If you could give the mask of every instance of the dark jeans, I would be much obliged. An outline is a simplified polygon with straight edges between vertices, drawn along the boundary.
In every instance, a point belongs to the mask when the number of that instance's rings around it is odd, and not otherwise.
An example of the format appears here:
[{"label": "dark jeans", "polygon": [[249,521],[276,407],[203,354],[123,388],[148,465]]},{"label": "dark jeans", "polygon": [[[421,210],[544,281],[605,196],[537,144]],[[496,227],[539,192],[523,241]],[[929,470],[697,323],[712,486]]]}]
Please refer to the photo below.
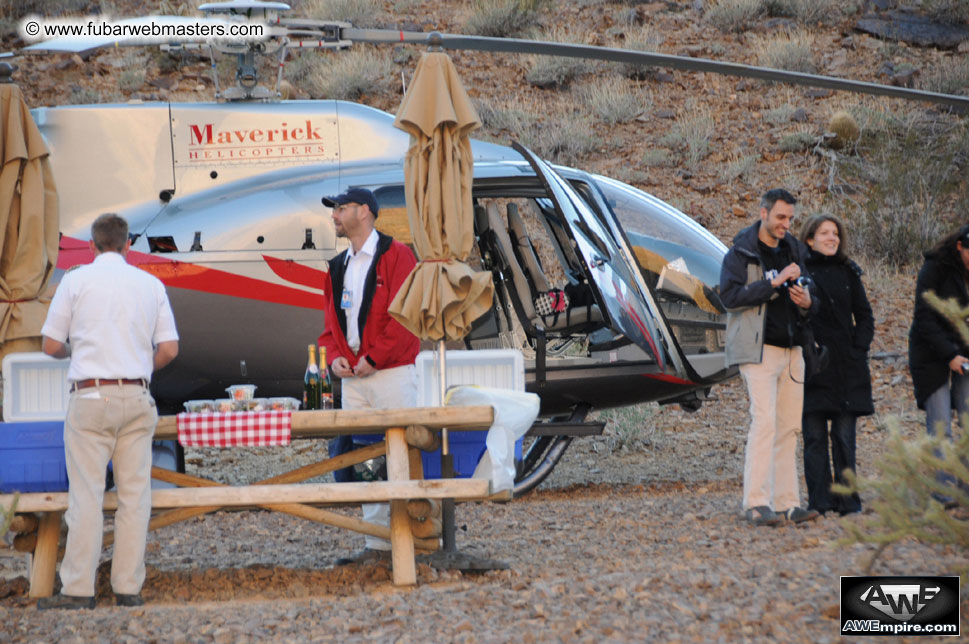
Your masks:
[{"label": "dark jeans", "polygon": [[[333,458],[354,449],[353,437],[348,435],[342,435],[332,438],[328,442],[328,452],[330,457]],[[333,471],[335,481],[339,483],[342,482],[354,482],[353,470],[353,466]]]},{"label": "dark jeans", "polygon": [[[823,513],[834,510],[842,514],[861,511],[861,502],[858,494],[838,495],[831,492],[832,481],[841,484],[846,484],[843,473],[847,469],[855,471],[856,457],[856,415],[849,413],[810,412],[803,415],[802,428],[804,443],[804,468],[809,500],[808,507]],[[831,445],[830,460],[828,446],[829,436]],[[832,478],[832,460],[834,474]]]}]

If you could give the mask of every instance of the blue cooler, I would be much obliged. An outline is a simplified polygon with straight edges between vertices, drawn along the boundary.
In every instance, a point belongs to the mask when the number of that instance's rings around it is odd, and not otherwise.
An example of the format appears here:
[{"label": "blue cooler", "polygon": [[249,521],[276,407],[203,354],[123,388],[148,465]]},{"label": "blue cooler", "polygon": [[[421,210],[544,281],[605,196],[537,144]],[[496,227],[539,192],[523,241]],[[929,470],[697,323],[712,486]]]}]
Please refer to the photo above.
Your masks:
[{"label": "blue cooler", "polygon": [[[486,441],[487,431],[448,431],[450,452],[453,456],[455,478],[470,478],[486,449]],[[425,479],[441,479],[441,450],[431,452],[421,451]],[[519,463],[522,459],[522,439],[518,439],[515,446],[515,458]]]},{"label": "blue cooler", "polygon": [[68,487],[63,437],[64,421],[38,421],[0,423],[0,493],[25,492],[58,492],[67,491]]}]

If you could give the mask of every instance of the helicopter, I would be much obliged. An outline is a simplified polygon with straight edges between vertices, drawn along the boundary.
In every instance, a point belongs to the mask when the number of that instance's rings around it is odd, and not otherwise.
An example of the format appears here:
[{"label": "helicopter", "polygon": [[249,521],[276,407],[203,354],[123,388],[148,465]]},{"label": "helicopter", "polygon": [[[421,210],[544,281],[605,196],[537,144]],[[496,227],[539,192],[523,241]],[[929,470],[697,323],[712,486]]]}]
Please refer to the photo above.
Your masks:
[{"label": "helicopter", "polygon": [[[257,385],[261,396],[285,396],[300,391],[306,346],[322,329],[323,278],[327,260],[346,248],[319,199],[357,186],[372,189],[380,205],[377,228],[407,243],[403,161],[409,142],[386,112],[352,102],[331,100],[279,101],[279,76],[273,91],[258,84],[254,56],[284,56],[297,48],[347,49],[354,43],[411,43],[443,48],[551,54],[728,74],[920,100],[965,108],[969,99],[903,88],[656,53],[526,40],[355,28],[349,23],[283,18],[286,3],[237,0],[201,5],[206,14],[262,19],[271,31],[263,41],[167,44],[168,48],[212,48],[237,57],[236,85],[217,91],[217,103],[152,103],[39,107],[31,111],[47,143],[61,201],[61,241],[55,283],[68,268],[92,260],[88,245],[90,223],[102,212],[117,212],[129,222],[132,242],[127,261],[160,278],[166,286],[181,336],[179,358],[153,378],[152,391],[162,409],[175,410],[187,399],[218,397],[227,385],[243,381]],[[718,296],[719,268],[727,247],[691,218],[657,197],[615,179],[548,162],[518,143],[507,146],[473,139],[475,250],[470,263],[493,274],[496,291],[493,308],[474,324],[463,349],[515,348],[525,356],[526,389],[541,396],[541,418],[521,462],[515,493],[528,492],[548,476],[575,437],[602,431],[603,423],[586,422],[589,411],[653,401],[696,409],[708,398],[713,386],[737,375],[724,361],[726,311]],[[24,53],[82,51],[128,42],[102,38],[44,41],[24,48]],[[552,291],[571,295],[565,310],[544,313],[536,302]],[[91,149],[103,151],[96,163],[91,163]]]}]

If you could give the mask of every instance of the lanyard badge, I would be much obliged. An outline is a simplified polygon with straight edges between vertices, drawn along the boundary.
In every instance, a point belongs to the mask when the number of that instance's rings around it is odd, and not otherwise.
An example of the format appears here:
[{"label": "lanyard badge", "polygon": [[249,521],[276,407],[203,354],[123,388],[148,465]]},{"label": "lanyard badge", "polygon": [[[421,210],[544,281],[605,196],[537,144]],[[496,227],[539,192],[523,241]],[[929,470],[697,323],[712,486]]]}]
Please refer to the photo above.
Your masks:
[{"label": "lanyard badge", "polygon": [[348,309],[352,308],[352,292],[347,288],[345,286],[342,292],[340,307],[343,309],[349,310]]}]

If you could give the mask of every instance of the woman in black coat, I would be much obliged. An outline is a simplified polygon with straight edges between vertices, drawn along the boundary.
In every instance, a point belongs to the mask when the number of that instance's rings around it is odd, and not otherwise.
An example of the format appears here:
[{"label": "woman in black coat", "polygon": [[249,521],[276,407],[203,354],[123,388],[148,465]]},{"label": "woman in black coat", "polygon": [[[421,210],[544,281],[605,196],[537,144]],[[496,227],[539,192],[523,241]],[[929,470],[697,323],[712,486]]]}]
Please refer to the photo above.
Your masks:
[{"label": "woman in black coat", "polygon": [[[808,220],[800,237],[811,249],[806,263],[814,282],[814,292],[820,300],[819,312],[810,320],[816,341],[827,347],[830,358],[828,367],[805,382],[802,423],[805,475],[809,499],[808,507],[822,513],[833,510],[843,514],[859,512],[862,507],[858,495],[845,496],[835,495],[830,490],[832,482],[844,483],[843,471],[856,471],[856,419],[873,413],[871,382],[867,356],[874,332],[873,314],[861,279],[862,269],[845,254],[846,238],[843,224],[834,216],[818,215]],[[828,450],[829,436],[831,445],[831,461]]]},{"label": "woman in black coat", "polygon": [[[925,260],[917,278],[914,315],[909,337],[909,362],[918,408],[926,410],[926,423],[928,434],[935,435],[940,422],[946,438],[952,439],[951,417],[954,404],[959,417],[969,411],[969,375],[963,375],[969,361],[969,349],[949,322],[925,301],[923,293],[931,291],[944,300],[955,298],[963,308],[969,303],[969,225],[965,225],[957,231],[949,235],[925,254]],[[951,485],[953,477],[939,475],[939,481]],[[936,497],[943,502],[949,501],[947,497]]]}]

